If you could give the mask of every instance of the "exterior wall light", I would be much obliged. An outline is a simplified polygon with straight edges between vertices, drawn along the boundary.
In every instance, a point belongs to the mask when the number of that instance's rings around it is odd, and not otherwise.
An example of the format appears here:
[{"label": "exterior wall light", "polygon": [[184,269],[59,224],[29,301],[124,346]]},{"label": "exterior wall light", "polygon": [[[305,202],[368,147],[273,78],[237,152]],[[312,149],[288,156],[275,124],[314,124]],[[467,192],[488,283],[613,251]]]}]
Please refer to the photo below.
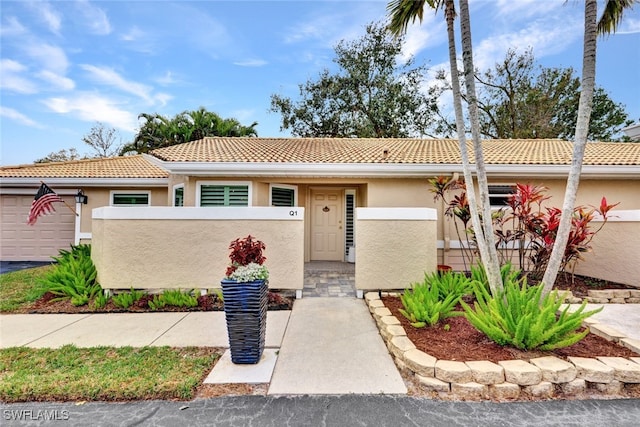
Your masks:
[{"label": "exterior wall light", "polygon": [[83,190],[80,189],[74,197],[75,197],[75,199],[76,203],[85,204],[87,204],[88,200],[88,196],[85,195],[83,191]]}]

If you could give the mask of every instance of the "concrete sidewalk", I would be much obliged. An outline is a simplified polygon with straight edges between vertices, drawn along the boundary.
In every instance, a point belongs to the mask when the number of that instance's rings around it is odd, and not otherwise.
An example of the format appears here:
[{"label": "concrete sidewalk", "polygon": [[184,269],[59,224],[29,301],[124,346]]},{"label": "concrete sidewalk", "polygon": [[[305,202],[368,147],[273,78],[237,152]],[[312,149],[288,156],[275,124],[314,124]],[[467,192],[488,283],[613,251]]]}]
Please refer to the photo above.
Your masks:
[{"label": "concrete sidewalk", "polygon": [[[25,346],[36,348],[57,348],[67,344],[73,344],[79,347],[112,346],[172,346],[181,347],[188,346],[229,347],[224,312],[164,312],[158,313],[67,314],[20,314],[0,316],[0,347]],[[266,347],[280,348],[291,311],[269,311],[267,315]]]},{"label": "concrete sidewalk", "polygon": [[[269,394],[406,394],[407,390],[380,336],[373,320],[363,300],[352,298],[310,298],[296,301],[292,311],[268,311],[265,350],[261,361],[255,365],[233,365],[227,349],[204,383],[270,383]],[[59,348],[67,343],[81,347],[108,346],[204,346],[229,348],[224,312],[170,313],[139,313],[51,315],[23,314],[0,316],[0,347],[18,346]]]},{"label": "concrete sidewalk", "polygon": [[[319,394],[406,394],[407,390],[383,342],[363,300],[352,298],[309,298],[295,301],[293,311],[269,311],[267,315],[266,342],[263,358],[257,365],[233,365],[226,351],[205,382],[220,383],[270,383],[268,394],[274,395]],[[68,314],[39,315],[35,314],[0,315],[0,347],[26,346],[37,348],[57,348],[69,343],[81,347],[108,346],[203,346],[229,348],[224,312],[162,313]],[[606,304],[603,311],[593,317],[596,321],[623,333],[631,339],[640,340],[640,304]]]}]

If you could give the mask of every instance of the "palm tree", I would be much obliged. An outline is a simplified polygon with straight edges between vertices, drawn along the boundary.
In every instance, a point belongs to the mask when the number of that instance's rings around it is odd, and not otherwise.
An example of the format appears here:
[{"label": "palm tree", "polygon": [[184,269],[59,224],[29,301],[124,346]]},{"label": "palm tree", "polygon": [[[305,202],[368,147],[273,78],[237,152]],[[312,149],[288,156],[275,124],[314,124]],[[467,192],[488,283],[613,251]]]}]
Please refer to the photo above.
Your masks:
[{"label": "palm tree", "polygon": [[571,227],[571,221],[575,205],[586,144],[592,107],[592,102],[595,85],[596,55],[597,34],[608,34],[615,32],[625,10],[629,8],[634,4],[636,0],[607,0],[602,18],[597,23],[597,0],[585,0],[585,13],[583,59],[581,90],[579,102],[572,161],[566,187],[561,219],[550,259],[542,280],[544,284],[543,290],[545,294],[550,292],[556,280],[566,248]]},{"label": "palm tree", "polygon": [[256,127],[258,123],[254,122],[248,126],[244,126],[236,118],[223,119],[216,113],[207,111],[203,106],[197,110],[181,112],[172,118],[166,117],[156,113],[152,114],[142,113],[137,118],[145,120],[132,144],[126,145],[120,153],[124,154],[132,152],[146,153],[154,149],[189,142],[211,136],[228,136],[232,137],[257,136]]},{"label": "palm tree", "polygon": [[463,169],[471,215],[472,225],[475,232],[480,256],[487,274],[492,294],[496,295],[503,288],[496,248],[494,243],[493,228],[488,192],[488,187],[480,137],[477,107],[473,77],[473,68],[470,22],[467,0],[461,0],[461,30],[463,38],[463,54],[467,91],[470,100],[469,107],[476,164],[476,171],[483,209],[484,227],[482,226],[476,200],[474,183],[469,160],[465,131],[462,103],[456,56],[455,33],[454,29],[455,9],[454,0],[424,0],[420,1],[406,0],[393,0],[388,4],[387,9],[390,19],[388,27],[389,31],[396,36],[404,34],[409,23],[418,19],[422,20],[424,7],[428,6],[436,11],[444,7],[448,36],[450,69],[451,75],[455,116]]}]

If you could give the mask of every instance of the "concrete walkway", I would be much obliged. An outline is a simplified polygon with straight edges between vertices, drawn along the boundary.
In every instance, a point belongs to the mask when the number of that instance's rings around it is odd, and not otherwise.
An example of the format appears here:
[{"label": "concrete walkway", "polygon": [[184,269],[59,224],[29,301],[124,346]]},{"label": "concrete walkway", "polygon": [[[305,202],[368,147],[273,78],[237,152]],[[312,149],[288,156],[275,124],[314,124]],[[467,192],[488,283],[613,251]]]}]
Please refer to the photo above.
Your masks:
[{"label": "concrete walkway", "polygon": [[363,300],[351,298],[309,298],[296,301],[294,305],[268,392],[269,395],[292,394],[406,394],[407,389],[392,359]]}]

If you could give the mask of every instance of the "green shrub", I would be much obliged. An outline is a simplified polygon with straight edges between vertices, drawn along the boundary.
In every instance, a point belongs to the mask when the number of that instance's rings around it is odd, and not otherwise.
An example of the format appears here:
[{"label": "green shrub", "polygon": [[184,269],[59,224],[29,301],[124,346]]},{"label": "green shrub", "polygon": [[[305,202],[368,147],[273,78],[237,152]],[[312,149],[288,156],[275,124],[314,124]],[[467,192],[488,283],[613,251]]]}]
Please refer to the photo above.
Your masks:
[{"label": "green shrub", "polygon": [[100,292],[102,293],[97,294],[94,299],[94,308],[99,309],[104,308],[108,302],[109,298],[104,292]]},{"label": "green shrub", "polygon": [[168,289],[163,292],[162,297],[167,305],[179,307],[196,307],[198,303],[197,297],[193,295],[193,290],[187,291],[182,291],[179,289]]},{"label": "green shrub", "polygon": [[[426,275],[423,283],[413,283],[411,290],[406,290],[400,298],[404,308],[399,310],[411,323],[415,327],[431,326],[448,317],[459,316],[464,314],[454,310],[462,295],[468,292],[472,285],[469,279],[458,273],[448,272],[440,276],[436,274]],[[464,280],[457,277],[462,276]]]},{"label": "green shrub", "polygon": [[151,310],[156,311],[166,306],[165,302],[161,295],[154,295],[153,299],[149,301],[148,300],[148,305]]},{"label": "green shrub", "polygon": [[554,291],[542,298],[543,285],[527,286],[525,279],[518,280],[507,280],[504,284],[504,290],[493,298],[485,286],[476,286],[475,291],[476,301],[473,308],[461,301],[467,319],[476,328],[500,345],[509,345],[526,350],[536,349],[549,350],[566,347],[578,342],[588,334],[589,329],[577,333],[584,319],[602,310],[600,309],[584,312],[586,301],[573,314],[568,311],[569,305],[558,316],[557,313],[564,300]]},{"label": "green shrub", "polygon": [[136,290],[132,287],[129,292],[123,292],[113,296],[112,298],[114,305],[121,308],[126,309],[133,305],[136,302],[145,294],[141,291]]},{"label": "green shrub", "polygon": [[70,299],[72,303],[77,306],[84,305],[103,290],[96,280],[97,272],[91,258],[89,245],[71,245],[71,251],[63,250],[59,250],[59,257],[52,257],[58,262],[55,266],[40,282],[48,291],[57,296],[54,300]]},{"label": "green shrub", "polygon": [[[514,269],[511,262],[508,262],[502,266],[500,270],[502,279],[502,283],[513,282],[517,281],[520,278],[521,272],[519,269]],[[471,266],[471,279],[476,282],[484,285],[486,289],[489,289],[489,281],[486,272],[484,268],[480,262],[475,265]]]},{"label": "green shrub", "polygon": [[424,283],[437,283],[437,285],[441,299],[443,299],[452,294],[460,297],[466,295],[473,294],[473,282],[465,274],[458,272],[453,272],[449,271],[441,274],[434,272],[430,274],[425,274]]},{"label": "green shrub", "polygon": [[165,289],[162,294],[154,296],[153,300],[149,301],[148,305],[153,310],[157,310],[166,306],[183,307],[195,307],[198,305],[198,301],[197,297],[193,295],[193,290],[187,291],[183,291],[179,289]]}]

